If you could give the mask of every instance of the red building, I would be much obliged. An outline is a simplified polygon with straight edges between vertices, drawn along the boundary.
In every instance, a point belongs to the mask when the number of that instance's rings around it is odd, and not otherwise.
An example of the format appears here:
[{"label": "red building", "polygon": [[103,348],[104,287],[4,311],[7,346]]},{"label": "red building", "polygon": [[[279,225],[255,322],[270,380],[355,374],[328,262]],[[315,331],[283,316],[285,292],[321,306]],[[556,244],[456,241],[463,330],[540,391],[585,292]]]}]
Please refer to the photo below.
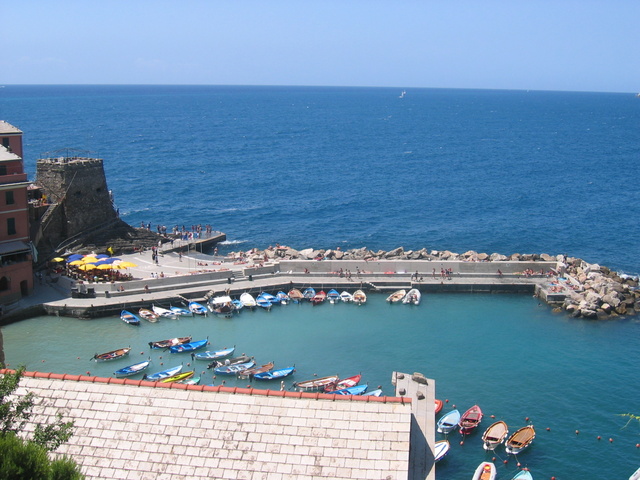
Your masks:
[{"label": "red building", "polygon": [[23,150],[22,131],[4,121],[0,121],[0,305],[4,306],[30,294],[33,289],[33,279],[32,250],[29,235],[29,220],[27,190],[28,185],[27,175],[24,171],[22,154]]}]

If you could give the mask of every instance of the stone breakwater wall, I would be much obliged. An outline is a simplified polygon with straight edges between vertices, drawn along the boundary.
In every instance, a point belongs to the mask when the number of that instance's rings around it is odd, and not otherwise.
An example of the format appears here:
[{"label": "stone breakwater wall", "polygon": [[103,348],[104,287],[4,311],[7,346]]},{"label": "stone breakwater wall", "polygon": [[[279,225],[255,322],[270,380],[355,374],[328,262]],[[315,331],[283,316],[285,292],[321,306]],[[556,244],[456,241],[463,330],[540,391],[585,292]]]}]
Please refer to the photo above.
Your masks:
[{"label": "stone breakwater wall", "polygon": [[[365,269],[376,262],[387,260],[397,262],[415,260],[421,260],[441,262],[499,263],[504,266],[504,262],[510,262],[510,273],[516,272],[535,275],[543,273],[550,278],[545,288],[548,293],[561,292],[564,299],[558,309],[563,310],[576,317],[595,318],[605,319],[622,315],[634,315],[640,313],[640,294],[638,278],[620,274],[606,267],[590,263],[578,258],[564,255],[534,254],[522,254],[516,253],[509,255],[480,253],[471,250],[461,254],[446,250],[442,251],[424,249],[418,250],[405,250],[401,247],[388,251],[373,251],[365,248],[345,250],[335,249],[308,249],[297,250],[290,247],[277,245],[263,250],[253,249],[248,252],[232,252],[228,255],[236,260],[252,262],[256,264],[286,260],[351,260],[362,261]],[[556,268],[549,270],[536,268],[536,262],[555,262]],[[497,272],[490,268],[475,268],[473,270],[497,276]],[[447,269],[447,264],[443,263],[443,267]]]}]

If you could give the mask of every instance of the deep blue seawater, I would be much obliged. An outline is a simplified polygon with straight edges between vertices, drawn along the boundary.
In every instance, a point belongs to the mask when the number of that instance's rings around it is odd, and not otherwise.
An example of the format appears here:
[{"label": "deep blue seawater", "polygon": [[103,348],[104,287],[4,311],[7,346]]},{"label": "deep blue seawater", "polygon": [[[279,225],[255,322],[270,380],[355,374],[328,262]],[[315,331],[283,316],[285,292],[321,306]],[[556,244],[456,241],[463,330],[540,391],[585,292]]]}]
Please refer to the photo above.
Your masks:
[{"label": "deep blue seawater", "polygon": [[[278,243],[298,248],[422,248],[505,253],[565,253],[627,273],[640,274],[640,189],[637,163],[640,156],[640,100],[633,94],[413,89],[402,99],[397,89],[187,86],[9,86],[0,89],[0,118],[24,130],[26,169],[34,179],[36,158],[72,154],[103,157],[109,186],[124,219],[136,227],[141,222],[171,226],[209,223],[228,235],[230,251]],[[233,344],[265,363],[275,359],[277,366],[297,365],[296,380],[338,372],[345,377],[361,371],[369,384],[391,393],[391,371],[420,372],[437,381],[437,396],[463,410],[478,402],[487,414],[480,430],[491,424],[490,414],[509,423],[511,432],[531,419],[539,432],[535,443],[517,459],[532,470],[535,478],[626,479],[640,464],[640,424],[619,414],[640,414],[638,379],[640,320],[633,317],[604,322],[584,321],[557,314],[526,295],[428,295],[417,309],[386,305],[381,296],[360,309],[349,305],[292,305],[270,312],[246,312],[232,320],[190,319],[131,328],[113,317],[91,321],[44,317],[3,327],[7,363],[48,371],[110,375],[115,365],[89,363],[91,354],[131,344],[138,358],[149,341],[181,335],[209,336],[215,348]],[[451,436],[453,451],[437,468],[439,479],[469,479],[477,463],[490,457],[481,448],[479,431],[460,446],[458,434]],[[517,470],[514,458],[503,466],[504,450],[497,451],[498,478],[510,479]],[[171,362],[154,351],[154,363]]]}]

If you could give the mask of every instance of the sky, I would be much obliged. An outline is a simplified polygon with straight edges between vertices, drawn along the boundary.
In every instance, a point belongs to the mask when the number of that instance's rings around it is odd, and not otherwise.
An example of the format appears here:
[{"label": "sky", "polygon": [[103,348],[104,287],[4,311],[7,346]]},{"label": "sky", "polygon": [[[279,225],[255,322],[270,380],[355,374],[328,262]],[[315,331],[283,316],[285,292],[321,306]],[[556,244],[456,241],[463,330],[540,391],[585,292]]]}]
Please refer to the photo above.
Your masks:
[{"label": "sky", "polygon": [[349,86],[555,90],[569,91],[640,92],[640,26],[640,0],[410,0],[404,1],[350,0],[187,0],[183,1],[147,0],[106,0],[99,2],[81,0],[31,1],[4,2],[2,8],[0,84],[172,84]]}]

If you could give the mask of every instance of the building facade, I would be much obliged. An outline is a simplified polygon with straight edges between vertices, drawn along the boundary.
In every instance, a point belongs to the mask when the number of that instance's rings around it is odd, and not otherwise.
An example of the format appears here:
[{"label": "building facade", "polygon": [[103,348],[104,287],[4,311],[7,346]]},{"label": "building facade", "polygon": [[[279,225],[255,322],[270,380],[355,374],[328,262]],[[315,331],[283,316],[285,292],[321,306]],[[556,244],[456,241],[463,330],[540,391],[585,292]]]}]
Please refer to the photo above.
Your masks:
[{"label": "building facade", "polygon": [[32,263],[33,259],[29,233],[29,219],[27,190],[28,184],[23,162],[22,154],[23,150],[22,131],[4,121],[0,121],[0,306],[6,306],[33,292],[33,270]]}]

